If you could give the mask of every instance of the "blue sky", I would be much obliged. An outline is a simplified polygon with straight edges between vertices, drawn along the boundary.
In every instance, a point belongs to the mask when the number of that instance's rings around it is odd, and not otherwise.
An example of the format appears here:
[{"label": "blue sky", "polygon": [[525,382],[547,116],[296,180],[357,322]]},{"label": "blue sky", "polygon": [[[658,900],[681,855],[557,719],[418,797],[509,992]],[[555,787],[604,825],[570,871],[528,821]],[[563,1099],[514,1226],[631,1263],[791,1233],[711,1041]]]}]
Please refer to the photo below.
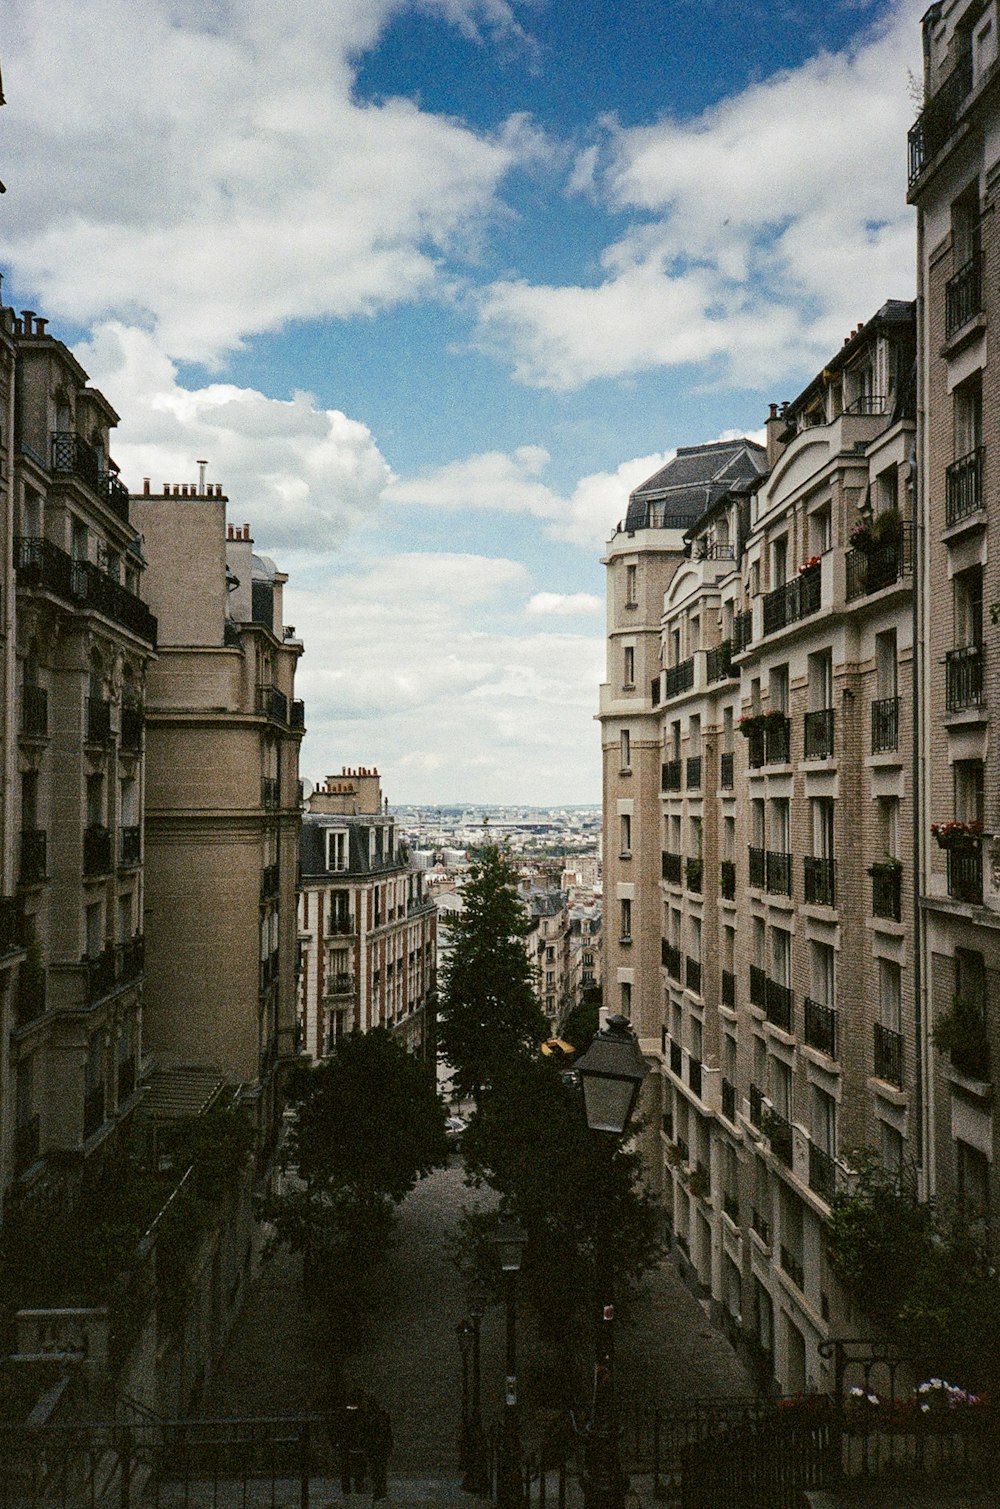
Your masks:
[{"label": "blue sky", "polygon": [[45,313],[123,415],[114,451],[127,483],[194,480],[201,455],[231,497],[231,514],[290,575],[286,612],[307,644],[299,675],[309,722],[302,771],[315,780],[346,763],[378,764],[394,801],[599,801],[598,685],[604,672],[601,550],[634,487],[677,446],[760,428],[769,401],[793,397],[857,322],[913,288],[913,223],[905,201],[905,132],[916,111],[920,7],[905,0],[740,4],[719,0],[283,0],[10,0],[5,43],[0,257],[6,301]]}]

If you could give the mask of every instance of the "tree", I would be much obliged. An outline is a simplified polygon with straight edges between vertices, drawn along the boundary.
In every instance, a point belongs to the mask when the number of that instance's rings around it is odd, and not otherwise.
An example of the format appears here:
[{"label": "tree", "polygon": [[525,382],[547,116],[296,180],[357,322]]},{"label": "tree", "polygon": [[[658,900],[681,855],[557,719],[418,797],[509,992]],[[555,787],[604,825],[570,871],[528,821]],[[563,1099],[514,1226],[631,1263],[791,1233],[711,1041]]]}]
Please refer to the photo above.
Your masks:
[{"label": "tree", "polygon": [[[609,1134],[596,1134],[588,1128],[579,1088],[564,1079],[558,1065],[541,1059],[521,1061],[496,1092],[487,1094],[463,1137],[463,1154],[471,1183],[489,1183],[499,1194],[502,1206],[520,1219],[528,1235],[521,1280],[536,1309],[542,1332],[552,1339],[571,1340],[612,1296],[621,1304],[660,1255],[656,1203],[643,1185],[640,1155]],[[497,1266],[489,1247],[493,1217],[466,1217],[461,1261],[486,1275]]]},{"label": "tree", "polygon": [[363,1034],[356,1032],[341,1041],[332,1057],[300,1072],[289,1087],[296,1114],[285,1148],[285,1159],[299,1175],[288,1189],[262,1203],[262,1214],[275,1226],[276,1242],[306,1254],[307,1277],[322,1256],[352,1268],[383,1253],[390,1233],[393,1210],[423,1175],[446,1161],[445,1112],[427,1067],[407,1052],[384,1027]]},{"label": "tree", "polygon": [[491,1086],[519,1056],[534,1052],[547,1035],[547,1025],[534,992],[533,971],[523,941],[531,926],[517,891],[517,876],[511,864],[495,845],[482,849],[470,867],[470,876],[463,892],[464,908],[452,925],[454,947],[444,971],[437,1020],[439,1053],[453,1067],[455,1088],[462,1094],[472,1094],[478,1103],[482,1090]]}]

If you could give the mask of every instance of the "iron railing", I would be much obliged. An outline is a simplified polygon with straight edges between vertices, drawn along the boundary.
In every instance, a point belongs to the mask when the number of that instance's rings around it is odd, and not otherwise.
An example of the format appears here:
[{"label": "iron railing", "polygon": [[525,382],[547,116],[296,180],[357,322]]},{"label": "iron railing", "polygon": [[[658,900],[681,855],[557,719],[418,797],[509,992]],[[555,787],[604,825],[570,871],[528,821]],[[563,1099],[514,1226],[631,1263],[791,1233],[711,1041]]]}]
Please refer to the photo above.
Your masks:
[{"label": "iron railing", "polygon": [[765,856],[766,888],[769,893],[792,897],[792,879],[793,857],[791,853],[778,851],[767,851]]},{"label": "iron railing", "polygon": [[722,789],[732,789],[734,785],[734,755],[732,751],[720,753],[720,771],[719,784]]},{"label": "iron railing", "polygon": [[817,565],[799,573],[792,579],[764,595],[763,602],[763,630],[765,634],[773,633],[819,610],[821,602],[821,567]]},{"label": "iron railing", "polygon": [[804,896],[807,903],[831,907],[835,906],[835,861],[831,858],[803,856]]},{"label": "iron railing", "polygon": [[33,738],[46,738],[48,733],[48,715],[47,690],[37,685],[26,683],[21,687],[21,732],[24,737]]},{"label": "iron railing", "polygon": [[98,488],[101,470],[98,455],[94,448],[80,436],[72,432],[55,431],[51,433],[51,469],[53,473],[71,475],[84,482],[95,492]]},{"label": "iron railing", "polygon": [[680,885],[682,881],[683,857],[680,853],[676,853],[669,851],[661,851],[661,878],[669,883]]},{"label": "iron railing", "polygon": [[686,764],[686,788],[691,789],[700,788],[702,781],[702,756],[688,757]]},{"label": "iron railing", "polygon": [[766,972],[762,967],[751,963],[749,970],[750,1001],[753,1005],[765,1010],[767,1002],[767,977]]},{"label": "iron railing", "polygon": [[21,829],[20,844],[19,882],[22,885],[38,884],[46,879],[47,863],[47,835],[45,830],[34,828]]},{"label": "iron railing", "polygon": [[694,684],[694,661],[693,657],[666,669],[664,676],[664,689],[666,698],[672,697],[692,688]]},{"label": "iron railing", "polygon": [[946,525],[950,526],[980,510],[984,505],[983,477],[984,465],[984,448],[980,446],[964,456],[957,459],[946,468]]},{"label": "iron railing", "polygon": [[765,1009],[767,1020],[780,1029],[788,1033],[793,1032],[794,1010],[794,995],[790,987],[767,977],[765,988]]},{"label": "iron railing", "polygon": [[766,754],[766,763],[788,763],[790,756],[790,721],[787,716],[767,716],[764,727]]},{"label": "iron railing", "polygon": [[833,1157],[814,1142],[810,1140],[808,1157],[809,1161],[808,1177],[810,1189],[828,1204],[832,1203],[837,1190],[837,1164]]},{"label": "iron railing", "polygon": [[946,312],[946,338],[949,338],[983,310],[982,290],[982,257],[977,251],[947,282],[945,288]]},{"label": "iron railing", "polygon": [[762,889],[765,887],[766,877],[765,850],[755,846],[749,846],[749,886]]},{"label": "iron railing", "polygon": [[681,964],[682,956],[680,948],[671,944],[665,939],[661,939],[661,963],[672,977],[681,980]]},{"label": "iron railing", "polygon": [[971,54],[965,54],[927,102],[908,134],[908,182],[911,187],[931,160],[942,148],[957,125],[964,102],[972,88],[972,69]]},{"label": "iron railing", "polygon": [[893,696],[872,701],[871,710],[871,753],[895,752],[899,746],[899,696]]},{"label": "iron railing", "polygon": [[833,708],[825,708],[806,713],[804,720],[804,759],[828,758],[834,754],[834,736],[835,714]]},{"label": "iron railing", "polygon": [[256,687],[256,712],[282,724],[288,724],[288,697],[275,686],[263,684]]},{"label": "iron railing", "polygon": [[981,848],[977,842],[966,847],[949,849],[947,855],[947,871],[948,893],[952,898],[977,905],[983,902],[983,864]]},{"label": "iron railing", "polygon": [[901,1089],[903,1081],[903,1039],[902,1034],[879,1023],[874,1023],[874,1076]]},{"label": "iron railing", "polygon": [[18,585],[20,589],[49,592],[71,605],[99,612],[152,646],[156,645],[157,623],[148,606],[126,588],[91,562],[75,560],[60,548],[43,538],[18,536],[15,540],[15,565]]},{"label": "iron railing", "polygon": [[290,705],[289,726],[294,729],[304,729],[305,723],[304,701],[300,699],[293,699]]},{"label": "iron railing", "polygon": [[792,1167],[793,1157],[793,1134],[790,1122],[773,1108],[769,1108],[764,1118],[763,1129],[771,1145],[771,1149],[775,1156],[788,1167]]},{"label": "iron railing", "polygon": [[845,558],[846,575],[845,590],[846,600],[850,602],[893,585],[910,572],[911,564],[910,535],[908,526],[901,537],[866,549],[856,548],[847,551]]},{"label": "iron railing", "polygon": [[831,1057],[836,1059],[836,1009],[805,996],[803,1004],[804,1014],[804,1036],[806,1044]]},{"label": "iron railing", "polygon": [[752,629],[752,611],[748,610],[735,615],[733,621],[732,648],[731,653],[735,655],[739,654],[751,644],[753,636]]},{"label": "iron railing", "polygon": [[902,868],[900,864],[887,861],[873,863],[868,872],[872,880],[872,916],[897,921],[901,921]]},{"label": "iron railing", "polygon": [[734,678],[737,674],[732,665],[732,653],[733,649],[731,640],[725,639],[718,645],[708,650],[706,654],[706,681],[710,684],[723,680]]},{"label": "iron railing", "polygon": [[735,862],[730,860],[722,860],[720,864],[720,892],[723,899],[730,900],[735,900],[736,892],[736,869]]},{"label": "iron railing", "polygon": [[983,670],[984,654],[982,644],[972,644],[949,650],[945,657],[946,679],[946,708],[950,712],[981,706],[983,700]]},{"label": "iron railing", "polygon": [[675,759],[662,763],[661,768],[661,791],[677,791],[681,790],[682,764],[681,759]]}]

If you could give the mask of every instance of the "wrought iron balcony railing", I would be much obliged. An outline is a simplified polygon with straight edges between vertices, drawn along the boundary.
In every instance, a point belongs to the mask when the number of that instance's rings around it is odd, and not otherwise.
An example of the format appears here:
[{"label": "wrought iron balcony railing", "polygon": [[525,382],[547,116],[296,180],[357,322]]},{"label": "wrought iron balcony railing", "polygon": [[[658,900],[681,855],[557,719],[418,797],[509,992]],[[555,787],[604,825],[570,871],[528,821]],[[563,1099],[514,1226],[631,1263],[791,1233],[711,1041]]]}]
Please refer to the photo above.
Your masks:
[{"label": "wrought iron balcony railing", "polygon": [[900,1033],[879,1023],[874,1023],[874,1076],[901,1089],[903,1081],[903,1037]]},{"label": "wrought iron balcony railing", "polygon": [[736,977],[733,972],[723,969],[721,973],[721,996],[722,1004],[732,1009],[736,1008]]},{"label": "wrought iron balcony railing", "polygon": [[877,699],[871,706],[871,749],[873,754],[898,751],[899,745],[899,696]]},{"label": "wrought iron balcony railing", "polygon": [[692,688],[694,684],[694,661],[693,657],[666,669],[664,676],[664,690],[666,698],[670,698]]},{"label": "wrought iron balcony railing", "polygon": [[720,892],[723,899],[730,900],[735,900],[736,892],[736,869],[735,862],[730,860],[722,860],[720,864]]},{"label": "wrought iron balcony railing", "polygon": [[980,446],[952,463],[946,468],[946,524],[950,526],[979,511],[984,505],[983,475],[984,465],[984,448]]},{"label": "wrought iron balcony railing", "polygon": [[849,602],[893,585],[911,571],[910,531],[907,526],[901,538],[866,549],[857,548],[848,550],[845,557],[846,573],[845,596]]},{"label": "wrought iron balcony railing", "polygon": [[682,763],[680,759],[673,759],[661,764],[661,791],[680,791],[682,782]]},{"label": "wrought iron balcony railing", "polygon": [[661,851],[661,878],[669,883],[678,885],[682,884],[683,856],[679,853],[669,851]]},{"label": "wrought iron balcony railing", "polygon": [[946,338],[950,338],[983,310],[982,289],[982,257],[977,252],[947,281],[945,289],[946,315]]},{"label": "wrought iron balcony railing", "polygon": [[724,640],[718,645],[708,650],[706,654],[706,681],[710,684],[735,677],[736,673],[732,665],[732,641]]},{"label": "wrought iron balcony railing", "polygon": [[771,1150],[778,1159],[790,1168],[793,1160],[793,1136],[791,1124],[786,1118],[772,1108],[766,1112],[763,1121],[763,1130],[771,1145]]},{"label": "wrought iron balcony railing", "polygon": [[908,181],[911,188],[930,161],[942,148],[957,125],[964,102],[972,88],[972,67],[971,54],[966,54],[927,102],[908,134],[908,148],[909,162]]},{"label": "wrought iron balcony railing", "polygon": [[949,849],[947,856],[947,871],[948,893],[951,898],[978,905],[983,901],[983,859],[979,844],[962,849]]},{"label": "wrought iron balcony railing", "polygon": [[280,868],[278,862],[264,867],[261,873],[260,898],[262,903],[277,896],[280,889]]},{"label": "wrought iron balcony railing", "polygon": [[290,706],[289,726],[294,729],[304,729],[305,725],[305,721],[304,702],[299,699],[293,699]]},{"label": "wrought iron balcony railing", "polygon": [[807,712],[804,721],[804,759],[828,758],[833,756],[834,750],[834,735],[835,715],[833,707]]},{"label": "wrought iron balcony railing", "polygon": [[337,936],[352,935],[355,931],[355,918],[351,913],[331,912],[328,918],[327,929],[327,936]]},{"label": "wrought iron balcony railing", "polygon": [[792,874],[793,858],[792,853],[768,850],[765,856],[766,888],[769,893],[792,897]]},{"label": "wrought iron balcony railing", "polygon": [[661,939],[661,963],[672,977],[679,981],[682,977],[681,966],[682,956],[680,948],[670,944],[666,939]]},{"label": "wrought iron balcony railing", "polygon": [[804,856],[803,861],[804,887],[804,895],[806,903],[831,907],[835,906],[835,863],[833,859],[813,856]]},{"label": "wrought iron balcony railing", "polygon": [[902,874],[901,864],[883,860],[872,865],[869,870],[872,881],[872,916],[897,921],[901,920]]},{"label": "wrought iron balcony railing", "polygon": [[701,990],[702,974],[701,962],[687,956],[685,966],[685,982],[688,989],[700,994]]},{"label": "wrought iron balcony railing", "polygon": [[37,685],[26,683],[21,687],[21,734],[27,738],[45,738],[48,734],[48,715],[47,690]]},{"label": "wrought iron balcony railing", "polygon": [[288,725],[288,697],[274,685],[257,685],[256,692],[256,712],[273,720]]},{"label": "wrought iron balcony railing", "polygon": [[767,1020],[787,1033],[793,1032],[794,1008],[794,997],[791,988],[767,977],[765,989],[765,1008]]},{"label": "wrought iron balcony railing", "polygon": [[754,846],[749,846],[749,886],[762,889],[765,887],[766,879],[765,851],[761,848]]},{"label": "wrought iron balcony railing", "polygon": [[86,742],[90,744],[100,744],[105,745],[111,743],[111,702],[102,698],[88,697],[86,701]]},{"label": "wrought iron balcony railing", "polygon": [[723,751],[720,756],[720,773],[719,782],[720,788],[727,790],[734,788],[734,756],[732,751]]},{"label": "wrought iron balcony railing", "polygon": [[766,763],[788,763],[790,756],[790,720],[784,716],[779,717],[773,716],[767,718],[765,724],[765,737]]},{"label": "wrought iron balcony railing", "polygon": [[97,824],[86,827],[83,836],[83,872],[87,877],[109,873],[113,867],[112,862],[112,838],[110,830],[102,825]]},{"label": "wrought iron balcony railing", "polygon": [[792,579],[763,596],[763,630],[766,635],[772,633],[819,610],[821,602],[821,567],[817,565],[799,573]]},{"label": "wrought iron balcony railing", "polygon": [[836,1059],[836,1012],[834,1008],[816,1001],[806,996],[803,1003],[804,1011],[804,1036],[806,1044],[831,1057]]},{"label": "wrought iron balcony railing", "polygon": [[75,433],[66,431],[53,431],[51,435],[51,469],[54,474],[69,474],[84,482],[94,491],[99,487],[100,465],[97,452],[89,443]]},{"label": "wrought iron balcony railing", "polygon": [[135,867],[141,863],[141,828],[136,825],[122,825],[119,829],[119,865],[124,868]]},{"label": "wrought iron balcony railing", "polygon": [[751,644],[753,636],[752,627],[752,612],[748,610],[735,615],[733,621],[732,648],[731,653],[734,655],[739,654]]},{"label": "wrought iron balcony railing", "polygon": [[702,756],[694,756],[688,758],[686,762],[686,788],[691,789],[701,788],[702,778]]},{"label": "wrought iron balcony railing", "polygon": [[18,587],[23,590],[48,592],[71,605],[99,612],[150,645],[156,645],[157,623],[147,605],[113,578],[90,562],[76,560],[44,538],[18,536],[15,540],[15,564]]},{"label": "wrought iron balcony railing", "polygon": [[984,699],[983,686],[983,669],[984,653],[982,644],[971,644],[948,651],[945,658],[946,676],[946,707],[949,712],[959,711],[981,705]]},{"label": "wrought iron balcony railing", "polygon": [[753,1005],[765,1010],[767,1002],[767,978],[766,971],[761,967],[755,964],[751,964],[749,970],[750,992],[750,1001]]},{"label": "wrought iron balcony railing", "polygon": [[34,828],[21,829],[20,845],[19,884],[24,885],[36,884],[45,880],[47,863],[47,835],[45,830]]}]

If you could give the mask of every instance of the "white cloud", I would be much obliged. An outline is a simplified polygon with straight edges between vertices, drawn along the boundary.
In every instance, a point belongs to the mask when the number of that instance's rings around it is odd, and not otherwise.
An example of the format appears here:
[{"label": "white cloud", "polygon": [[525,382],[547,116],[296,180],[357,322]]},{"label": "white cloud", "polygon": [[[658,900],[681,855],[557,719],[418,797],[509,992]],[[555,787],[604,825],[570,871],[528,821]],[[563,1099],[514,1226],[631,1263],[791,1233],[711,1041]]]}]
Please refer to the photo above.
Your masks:
[{"label": "white cloud", "polygon": [[288,400],[274,400],[252,389],[222,383],[191,390],[178,384],[176,369],[148,334],[113,323],[98,328],[77,354],[93,380],[124,415],[114,437],[114,455],[131,490],[138,491],[145,476],[157,492],[164,482],[195,480],[197,458],[210,460],[209,479],[219,481],[233,500],[237,523],[245,518],[277,548],[326,550],[342,544],[345,532],[373,516],[393,475],[367,427],[338,411],[320,409],[308,394],[298,393]]},{"label": "white cloud", "polygon": [[573,616],[593,614],[602,611],[604,604],[601,598],[593,594],[584,593],[564,594],[549,592],[541,592],[534,595],[527,604],[526,611],[529,615],[540,616]]},{"label": "white cloud", "polygon": [[[539,136],[518,116],[489,136],[395,98],[373,106],[352,99],[354,63],[403,0],[301,0],[195,3],[183,0],[10,0],[5,16],[6,150],[12,164],[0,253],[19,285],[41,299],[47,315],[84,324],[115,317],[150,326],[171,356],[210,361],[252,332],[274,331],[291,319],[355,316],[424,295],[439,283],[442,259],[470,250],[497,209],[497,188],[511,166],[539,152]],[[478,36],[519,35],[512,8],[501,0],[425,0],[446,18]]]},{"label": "white cloud", "polygon": [[524,596],[531,577],[520,562],[486,556],[415,553],[357,562],[314,587],[301,587],[293,574],[286,589],[287,612],[306,642],[297,682],[305,701],[308,734],[303,753],[305,774],[314,779],[351,761],[379,765],[390,800],[440,800],[443,789],[457,800],[517,801],[529,791],[535,800],[595,800],[599,781],[599,744],[593,718],[604,653],[602,636],[540,631],[521,635],[508,626],[503,611],[508,599]]},{"label": "white cloud", "polygon": [[824,54],[742,91],[689,121],[666,120],[629,130],[604,120],[602,142],[581,153],[570,179],[570,191],[589,193],[634,220],[630,231],[604,251],[599,279],[589,286],[538,285],[516,278],[497,282],[483,293],[479,304],[483,345],[511,355],[519,380],[556,389],[571,389],[597,377],[618,377],[660,366],[717,361],[732,380],[754,385],[821,358],[859,318],[867,318],[887,297],[905,297],[912,291],[914,259],[912,216],[905,202],[905,139],[914,109],[908,91],[908,71],[919,71],[919,6],[912,0],[894,0],[878,26],[841,54]]}]

